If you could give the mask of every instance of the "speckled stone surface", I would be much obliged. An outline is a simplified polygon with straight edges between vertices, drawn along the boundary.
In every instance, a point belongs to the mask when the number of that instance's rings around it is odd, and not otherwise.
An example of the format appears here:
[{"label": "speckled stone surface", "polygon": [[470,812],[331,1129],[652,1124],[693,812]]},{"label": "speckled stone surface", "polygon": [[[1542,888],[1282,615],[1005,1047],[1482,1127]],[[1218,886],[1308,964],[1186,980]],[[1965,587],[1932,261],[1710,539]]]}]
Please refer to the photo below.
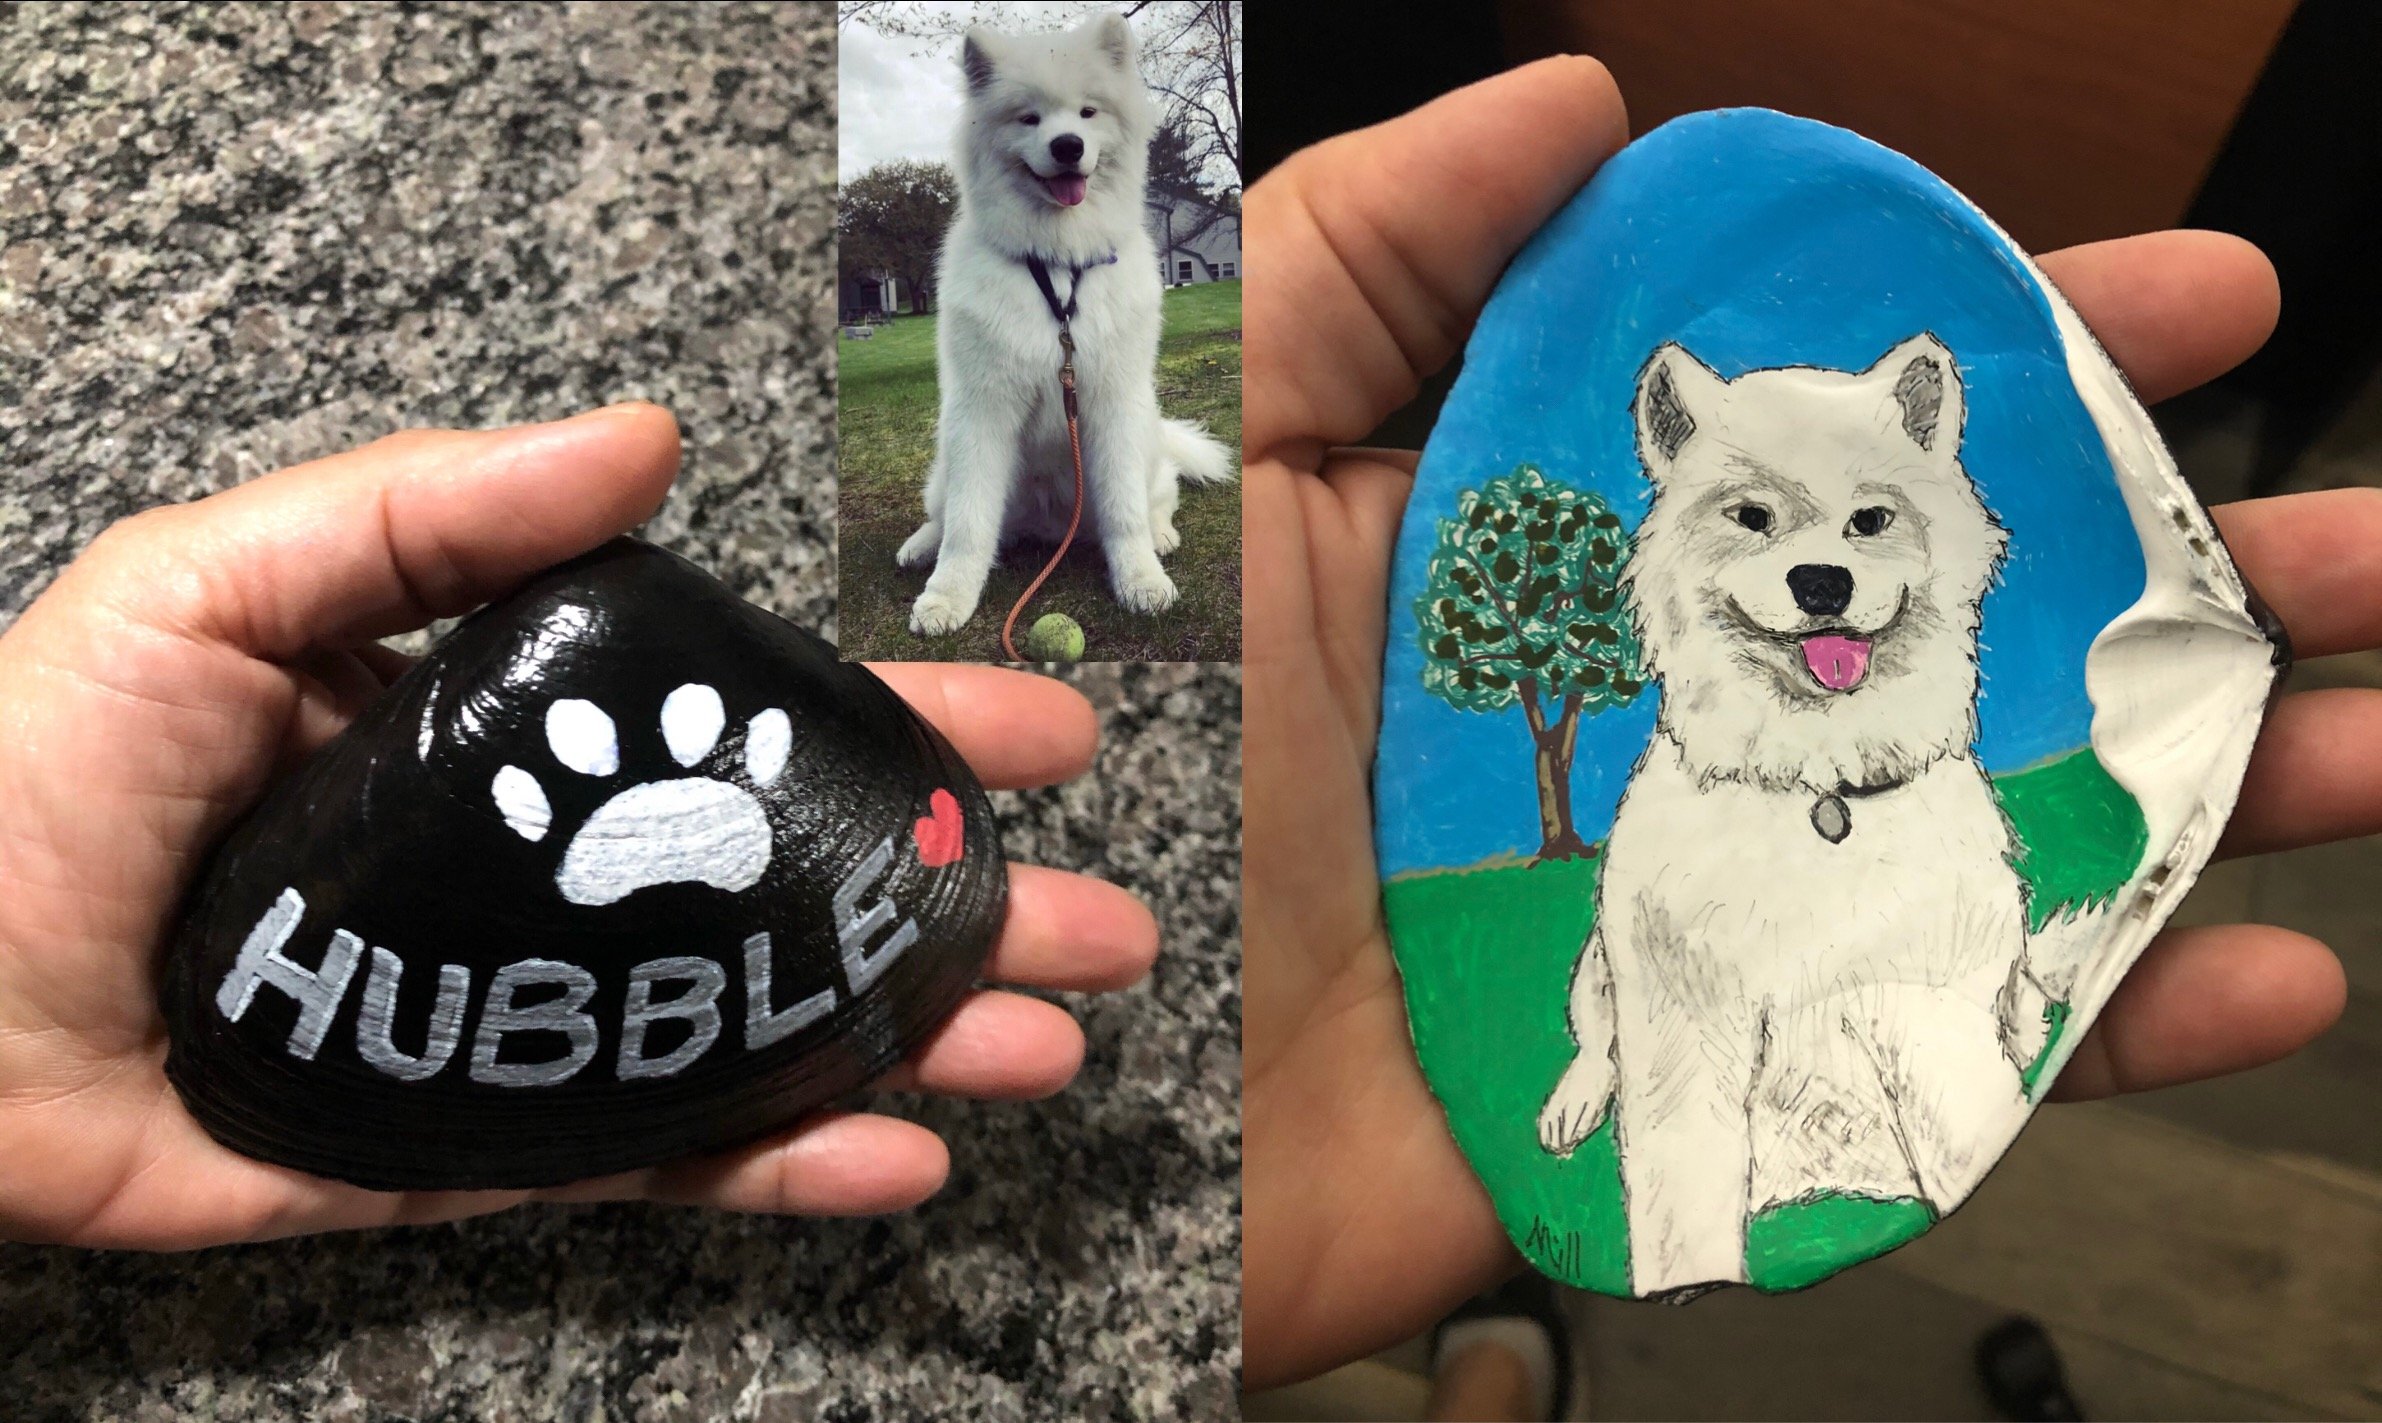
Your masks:
[{"label": "speckled stone surface", "polygon": [[[112,519],[410,426],[512,424],[635,396],[669,404],[687,432],[686,474],[648,533],[793,618],[833,634],[833,12],[826,6],[123,7],[43,5],[0,10],[0,626]],[[892,1099],[952,1142],[952,1183],[921,1211],[875,1222],[759,1221],[636,1207],[538,1208],[462,1224],[151,1257],[0,1245],[0,1416],[14,1418],[609,1419],[1213,1418],[1232,1414],[1238,1361],[1238,678],[1228,668],[1082,668],[1075,679],[1103,707],[1107,738],[1096,774],[1061,790],[1000,798],[1014,855],[1103,873],[1152,898],[1168,952],[1149,985],[1082,1003],[1091,1049],[1077,1086],[1048,1104],[993,1106]]]}]

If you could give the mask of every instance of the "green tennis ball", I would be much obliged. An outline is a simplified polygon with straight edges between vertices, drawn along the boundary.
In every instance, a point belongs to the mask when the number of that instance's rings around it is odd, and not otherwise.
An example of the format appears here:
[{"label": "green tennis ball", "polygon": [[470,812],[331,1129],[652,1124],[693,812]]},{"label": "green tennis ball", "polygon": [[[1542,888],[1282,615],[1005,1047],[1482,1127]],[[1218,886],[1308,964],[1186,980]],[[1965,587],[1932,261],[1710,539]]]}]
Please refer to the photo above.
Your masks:
[{"label": "green tennis ball", "polygon": [[1031,660],[1075,662],[1083,656],[1086,644],[1084,630],[1071,618],[1061,612],[1042,615],[1031,627],[1026,642],[1026,649]]}]

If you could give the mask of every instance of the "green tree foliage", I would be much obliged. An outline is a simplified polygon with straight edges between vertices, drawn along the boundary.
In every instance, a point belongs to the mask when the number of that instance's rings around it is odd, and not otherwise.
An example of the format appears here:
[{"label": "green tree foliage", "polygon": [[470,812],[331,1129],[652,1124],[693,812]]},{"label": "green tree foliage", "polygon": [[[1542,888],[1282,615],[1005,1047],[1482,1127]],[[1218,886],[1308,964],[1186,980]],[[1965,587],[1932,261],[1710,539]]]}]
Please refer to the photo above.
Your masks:
[{"label": "green tree foliage", "polygon": [[1523,707],[1536,750],[1543,859],[1569,859],[1588,853],[1571,823],[1570,776],[1579,716],[1628,704],[1646,688],[1640,650],[1619,581],[1630,543],[1618,516],[1597,496],[1548,480],[1536,466],[1526,464],[1459,497],[1457,517],[1441,520],[1424,591],[1415,603],[1427,690],[1460,709],[1490,713]]},{"label": "green tree foliage", "polygon": [[913,315],[930,311],[935,264],[942,239],[958,201],[955,181],[947,165],[899,160],[874,166],[844,185],[838,195],[839,266],[843,275],[886,274],[898,277],[907,291]]}]

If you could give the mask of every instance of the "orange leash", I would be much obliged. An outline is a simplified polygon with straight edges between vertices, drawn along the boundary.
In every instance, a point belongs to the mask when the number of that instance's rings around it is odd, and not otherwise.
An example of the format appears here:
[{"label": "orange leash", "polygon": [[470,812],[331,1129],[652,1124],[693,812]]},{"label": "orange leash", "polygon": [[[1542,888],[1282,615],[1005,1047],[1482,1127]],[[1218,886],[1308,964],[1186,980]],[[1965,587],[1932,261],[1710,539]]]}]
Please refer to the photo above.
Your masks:
[{"label": "orange leash", "polygon": [[1064,354],[1060,375],[1064,411],[1069,435],[1074,477],[1073,503],[1068,528],[1057,549],[1009,611],[1001,632],[1001,643],[1005,654],[1011,661],[1023,661],[1012,640],[1014,625],[1035,594],[1056,569],[1068,550],[1079,528],[1084,481],[1079,430],[1079,416],[1073,359],[1074,347],[1070,332],[1062,320],[1060,339]]}]

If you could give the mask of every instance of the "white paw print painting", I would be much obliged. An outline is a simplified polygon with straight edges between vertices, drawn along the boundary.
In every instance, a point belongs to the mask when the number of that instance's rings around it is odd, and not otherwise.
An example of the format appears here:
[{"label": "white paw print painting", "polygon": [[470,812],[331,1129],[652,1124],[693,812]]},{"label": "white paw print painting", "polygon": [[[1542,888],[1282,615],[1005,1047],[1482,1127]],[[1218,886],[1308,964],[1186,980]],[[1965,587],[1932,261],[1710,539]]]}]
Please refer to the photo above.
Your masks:
[{"label": "white paw print painting", "polygon": [[[699,883],[735,893],[758,883],[772,858],[772,835],[766,816],[751,789],[708,775],[694,774],[636,783],[615,793],[571,833],[556,876],[559,891],[574,904],[597,906],[614,903],[643,888],[674,883]],[[570,697],[552,703],[543,722],[547,747],[562,772],[597,779],[620,771],[620,739],[614,717],[592,701]],[[659,710],[662,738],[676,765],[692,770],[713,755],[728,724],[719,692],[703,683],[686,683],[670,693]],[[490,793],[506,824],[526,841],[541,842],[556,830],[550,797],[538,772],[507,763],[494,776]],[[751,717],[744,730],[744,770],[753,788],[773,784],[785,769],[792,742],[791,722],[783,709],[769,708]]]}]

